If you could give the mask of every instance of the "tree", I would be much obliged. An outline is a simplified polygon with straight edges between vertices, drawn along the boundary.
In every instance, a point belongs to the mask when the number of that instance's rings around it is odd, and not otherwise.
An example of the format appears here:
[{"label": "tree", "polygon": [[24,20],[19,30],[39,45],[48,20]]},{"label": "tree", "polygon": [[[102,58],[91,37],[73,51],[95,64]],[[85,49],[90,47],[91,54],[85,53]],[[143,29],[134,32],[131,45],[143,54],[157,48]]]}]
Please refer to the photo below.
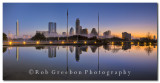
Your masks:
[{"label": "tree", "polygon": [[3,34],[3,40],[7,40],[8,39],[6,34],[4,32]]},{"label": "tree", "polygon": [[148,31],[146,39],[147,38],[149,40],[151,40],[152,37],[151,36],[149,32]]},{"label": "tree", "polygon": [[35,33],[37,34],[30,39],[33,40],[46,40],[46,38],[43,34],[39,33]]},{"label": "tree", "polygon": [[7,50],[7,47],[3,47],[3,52],[4,54]]}]

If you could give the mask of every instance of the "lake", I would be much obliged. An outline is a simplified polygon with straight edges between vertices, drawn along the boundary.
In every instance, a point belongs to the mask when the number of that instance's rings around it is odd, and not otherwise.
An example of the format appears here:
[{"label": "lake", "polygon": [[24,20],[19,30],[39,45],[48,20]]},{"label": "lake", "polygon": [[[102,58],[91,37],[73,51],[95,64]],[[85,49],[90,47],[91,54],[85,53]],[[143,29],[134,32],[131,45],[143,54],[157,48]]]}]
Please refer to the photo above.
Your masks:
[{"label": "lake", "polygon": [[144,46],[126,45],[120,46],[122,45],[103,45],[99,46],[95,45],[71,45],[67,46],[67,45],[63,46],[49,45],[43,45],[41,46],[3,46],[3,79],[6,80],[157,80],[157,67],[158,62],[157,53],[157,46]]}]

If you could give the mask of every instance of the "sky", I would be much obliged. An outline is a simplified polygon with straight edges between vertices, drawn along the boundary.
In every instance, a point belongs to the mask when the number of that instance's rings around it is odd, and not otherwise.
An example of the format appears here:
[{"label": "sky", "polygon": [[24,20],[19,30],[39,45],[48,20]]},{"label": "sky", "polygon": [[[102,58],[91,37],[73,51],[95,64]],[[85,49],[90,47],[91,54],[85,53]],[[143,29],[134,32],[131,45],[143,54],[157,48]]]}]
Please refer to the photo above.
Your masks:
[{"label": "sky", "polygon": [[98,11],[99,13],[99,19],[100,35],[102,35],[104,31],[111,30],[111,35],[114,35],[120,37],[122,36],[122,32],[126,32],[131,33],[132,37],[132,38],[145,37],[149,31],[151,35],[155,35],[157,38],[157,3],[3,3],[3,32],[7,34],[10,32],[11,33],[15,35],[16,35],[16,23],[17,19],[19,22],[19,26],[20,36],[27,35],[35,35],[36,31],[48,31],[48,23],[51,22],[56,22],[57,24],[57,30],[58,34],[62,34],[62,32],[66,32],[67,30],[67,8],[68,10],[68,20],[69,30],[72,26],[73,27],[75,31],[75,26],[76,18],[80,18],[80,25],[84,28],[88,28],[89,33],[91,32],[92,28],[96,28],[97,30],[98,24]]}]

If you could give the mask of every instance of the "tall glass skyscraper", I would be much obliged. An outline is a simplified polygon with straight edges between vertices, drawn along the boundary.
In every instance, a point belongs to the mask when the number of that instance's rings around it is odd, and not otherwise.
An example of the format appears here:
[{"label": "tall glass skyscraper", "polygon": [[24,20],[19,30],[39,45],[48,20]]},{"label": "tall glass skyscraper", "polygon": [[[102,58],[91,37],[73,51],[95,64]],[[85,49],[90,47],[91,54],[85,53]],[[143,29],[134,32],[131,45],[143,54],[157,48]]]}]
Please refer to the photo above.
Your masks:
[{"label": "tall glass skyscraper", "polygon": [[72,26],[70,29],[70,36],[73,35],[74,35],[74,30]]},{"label": "tall glass skyscraper", "polygon": [[56,23],[54,21],[53,26],[53,30],[51,31],[56,33]]},{"label": "tall glass skyscraper", "polygon": [[76,20],[76,35],[80,35],[81,31],[80,26],[80,21],[78,17]]},{"label": "tall glass skyscraper", "polygon": [[55,32],[56,34],[56,23],[55,22],[53,23],[54,22],[49,22],[49,26],[47,27],[49,27],[48,32],[50,33]]}]

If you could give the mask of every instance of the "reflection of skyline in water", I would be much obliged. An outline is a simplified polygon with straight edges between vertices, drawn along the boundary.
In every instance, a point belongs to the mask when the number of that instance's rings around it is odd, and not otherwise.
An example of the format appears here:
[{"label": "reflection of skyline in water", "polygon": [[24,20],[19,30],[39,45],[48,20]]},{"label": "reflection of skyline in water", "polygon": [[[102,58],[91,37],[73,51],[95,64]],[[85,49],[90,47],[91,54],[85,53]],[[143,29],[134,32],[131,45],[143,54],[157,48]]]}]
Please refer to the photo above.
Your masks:
[{"label": "reflection of skyline in water", "polygon": [[53,47],[49,46],[48,49],[48,56],[49,58],[56,57],[56,47],[55,46]]},{"label": "reflection of skyline in water", "polygon": [[129,43],[122,45],[122,50],[127,50],[131,49],[131,44],[127,44]]},{"label": "reflection of skyline in water", "polygon": [[82,51],[85,52],[89,51],[88,50],[88,46],[76,46],[75,49],[76,49],[75,52],[75,57],[76,61],[79,61],[80,59],[80,54],[82,54]]},{"label": "reflection of skyline in water", "polygon": [[74,46],[69,46],[71,54],[72,52],[73,54],[74,48]]},{"label": "reflection of skyline in water", "polygon": [[[12,77],[12,75],[16,75],[18,77],[22,78],[26,78],[21,75],[21,71],[28,74],[28,72],[24,72],[31,68],[35,68],[38,69],[43,70],[43,68],[50,69],[67,71],[68,72],[71,70],[84,71],[82,70],[91,69],[96,71],[107,70],[115,70],[126,69],[135,72],[134,75],[132,75],[135,79],[138,78],[143,78],[147,79],[151,77],[147,77],[148,75],[153,77],[156,76],[157,66],[156,62],[157,58],[157,46],[138,46],[130,45],[126,46],[118,45],[105,45],[101,46],[85,45],[79,46],[75,45],[77,46],[46,46],[26,47],[7,47],[7,51],[5,46],[4,49],[6,50],[3,57],[4,61],[4,68],[5,72],[4,77],[6,77],[9,79],[8,75]],[[86,78],[91,76],[89,76],[83,75],[82,77]],[[149,72],[147,73],[138,73],[140,72]],[[71,75],[71,79],[75,77]],[[46,79],[49,79],[49,76],[47,76]],[[100,78],[99,74],[98,76],[95,76]],[[53,76],[54,79],[57,76]],[[135,76],[140,76],[138,77],[134,77]],[[138,50],[135,48],[139,48]],[[114,55],[116,56],[111,56]],[[30,78],[32,77],[27,77]],[[112,78],[115,79],[117,78]]]},{"label": "reflection of skyline in water", "polygon": [[92,52],[95,53],[98,47],[96,46],[90,46]]},{"label": "reflection of skyline in water", "polygon": [[[88,52],[88,47],[90,47],[92,53],[96,53],[97,50],[99,46],[93,45],[89,46],[85,45],[85,46],[62,46],[62,48],[66,49],[67,52],[70,51],[70,53],[74,53],[75,50],[75,60],[78,62],[80,59],[80,55],[84,52]],[[113,45],[115,46],[111,45],[102,45],[102,48],[106,51],[104,52],[108,51],[111,51],[113,53],[119,53],[117,52],[121,50],[126,51],[131,49],[131,44],[127,44],[125,45],[119,46]],[[48,51],[48,57],[51,58],[56,57],[57,53],[57,49],[56,51],[57,47],[59,51],[59,46],[36,46],[36,48],[35,46],[36,50],[40,50],[47,49]],[[150,55],[155,47],[156,46],[146,46],[144,49],[147,54]],[[8,48],[8,53],[10,56],[10,50],[12,50],[12,47],[3,47],[3,52],[4,54],[7,50]],[[18,62],[19,59],[19,47],[16,47],[16,58]],[[135,46],[134,50],[135,49],[137,49],[137,50],[141,49],[142,46]],[[69,50],[67,50],[68,48],[69,47]],[[101,49],[101,46],[100,47]]]},{"label": "reflection of skyline in water", "polygon": [[[146,47],[145,50],[149,56],[152,52],[153,50],[153,48],[149,46],[150,47]],[[155,49],[155,46],[154,47]]]}]

